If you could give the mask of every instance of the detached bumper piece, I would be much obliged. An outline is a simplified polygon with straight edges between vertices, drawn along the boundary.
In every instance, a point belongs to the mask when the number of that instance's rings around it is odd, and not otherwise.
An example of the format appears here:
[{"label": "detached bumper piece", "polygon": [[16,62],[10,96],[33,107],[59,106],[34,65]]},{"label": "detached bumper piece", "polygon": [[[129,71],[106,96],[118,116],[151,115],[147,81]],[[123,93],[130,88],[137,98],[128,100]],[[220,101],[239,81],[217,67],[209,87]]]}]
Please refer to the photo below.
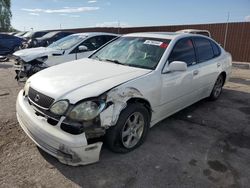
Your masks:
[{"label": "detached bumper piece", "polygon": [[74,135],[61,130],[59,123],[55,126],[51,126],[44,117],[38,116],[35,113],[34,109],[30,105],[27,98],[23,97],[23,90],[21,90],[18,96],[16,106],[17,114],[17,118],[20,125],[24,131],[35,143],[39,147],[46,152],[57,158],[61,162],[65,164],[74,166],[90,164],[99,161],[100,151],[102,146],[102,142],[97,142],[93,144],[88,144],[85,133]]}]

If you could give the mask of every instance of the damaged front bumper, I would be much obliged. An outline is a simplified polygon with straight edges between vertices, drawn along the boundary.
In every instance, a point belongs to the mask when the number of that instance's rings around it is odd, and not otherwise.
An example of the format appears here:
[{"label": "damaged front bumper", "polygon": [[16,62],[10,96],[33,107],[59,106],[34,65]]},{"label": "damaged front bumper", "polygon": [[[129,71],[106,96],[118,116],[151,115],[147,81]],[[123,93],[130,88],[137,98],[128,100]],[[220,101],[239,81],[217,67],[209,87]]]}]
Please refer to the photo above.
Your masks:
[{"label": "damaged front bumper", "polygon": [[61,129],[58,125],[53,126],[46,122],[46,118],[36,115],[34,110],[29,104],[28,99],[23,96],[23,90],[21,90],[18,95],[16,106],[17,114],[17,118],[21,127],[25,132],[36,144],[38,146],[45,151],[58,159],[62,163],[74,166],[90,164],[99,161],[100,151],[102,146],[102,142],[97,142],[93,144],[88,144],[86,137],[84,133],[78,135],[74,135],[63,131]]},{"label": "damaged front bumper", "polygon": [[48,67],[45,63],[36,59],[32,60],[33,61],[26,62],[22,59],[19,57],[12,55],[14,56],[12,56],[15,61],[14,67],[16,74],[15,79],[19,82],[26,82],[27,79],[34,74]]},{"label": "damaged front bumper", "polygon": [[25,82],[28,76],[26,70],[25,72],[25,68],[24,63],[22,59],[13,55],[14,56],[12,56],[15,62],[14,67],[15,72],[16,74],[15,79],[19,82]]}]

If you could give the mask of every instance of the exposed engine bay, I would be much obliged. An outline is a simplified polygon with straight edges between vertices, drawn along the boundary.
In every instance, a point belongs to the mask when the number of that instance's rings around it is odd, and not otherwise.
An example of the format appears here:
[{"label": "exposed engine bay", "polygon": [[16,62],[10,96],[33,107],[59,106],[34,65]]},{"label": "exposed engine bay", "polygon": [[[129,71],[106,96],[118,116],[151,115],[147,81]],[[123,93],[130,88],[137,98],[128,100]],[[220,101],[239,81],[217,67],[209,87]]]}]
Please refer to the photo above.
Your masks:
[{"label": "exposed engine bay", "polygon": [[42,57],[32,60],[28,62],[26,62],[20,58],[17,58],[15,59],[16,61],[14,66],[16,74],[15,79],[19,82],[25,82],[27,79],[28,78],[34,74],[48,67],[46,63],[43,63],[47,60],[48,56],[43,56],[45,57]]}]

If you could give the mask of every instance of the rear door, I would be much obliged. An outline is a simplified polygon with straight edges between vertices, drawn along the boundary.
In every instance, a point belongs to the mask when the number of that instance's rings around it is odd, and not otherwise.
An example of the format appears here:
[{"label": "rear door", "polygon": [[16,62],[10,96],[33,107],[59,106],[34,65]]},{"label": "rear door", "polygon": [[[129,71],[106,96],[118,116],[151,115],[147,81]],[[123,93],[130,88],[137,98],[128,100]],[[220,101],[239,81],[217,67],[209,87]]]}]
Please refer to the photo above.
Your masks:
[{"label": "rear door", "polygon": [[197,56],[197,60],[200,67],[199,72],[200,77],[199,79],[201,87],[200,92],[200,97],[202,98],[207,97],[210,93],[213,86],[217,78],[221,64],[220,52],[220,48],[214,42],[209,39],[202,37],[193,37],[193,39]]}]

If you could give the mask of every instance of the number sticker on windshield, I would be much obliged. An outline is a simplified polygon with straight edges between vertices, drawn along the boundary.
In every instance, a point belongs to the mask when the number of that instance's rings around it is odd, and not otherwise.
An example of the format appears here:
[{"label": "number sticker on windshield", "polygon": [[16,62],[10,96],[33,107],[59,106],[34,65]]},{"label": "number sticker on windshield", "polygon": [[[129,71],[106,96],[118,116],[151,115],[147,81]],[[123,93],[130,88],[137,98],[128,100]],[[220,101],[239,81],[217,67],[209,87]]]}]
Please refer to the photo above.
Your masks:
[{"label": "number sticker on windshield", "polygon": [[145,44],[159,46],[161,46],[163,42],[151,40],[147,40],[143,43]]}]

